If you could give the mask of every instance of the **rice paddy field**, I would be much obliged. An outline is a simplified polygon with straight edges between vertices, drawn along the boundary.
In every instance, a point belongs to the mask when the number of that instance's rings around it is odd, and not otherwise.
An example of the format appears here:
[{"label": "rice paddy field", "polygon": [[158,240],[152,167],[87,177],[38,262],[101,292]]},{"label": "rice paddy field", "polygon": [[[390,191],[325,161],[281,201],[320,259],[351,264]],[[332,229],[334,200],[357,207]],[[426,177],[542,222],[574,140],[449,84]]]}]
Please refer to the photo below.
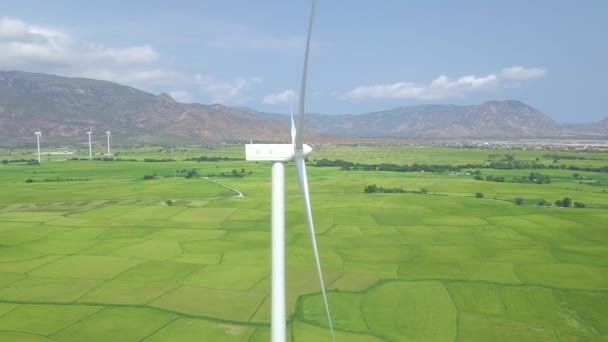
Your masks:
[{"label": "rice paddy field", "polygon": [[[431,147],[321,147],[311,156],[308,172],[320,254],[338,341],[608,341],[608,172],[574,171],[568,167],[593,168],[608,166],[608,153],[429,148]],[[45,155],[40,165],[17,162],[0,163],[0,341],[269,341],[270,299],[270,164],[246,162],[242,146],[192,147],[177,148],[147,147],[118,149],[116,157],[132,161],[65,160],[66,156]],[[331,341],[329,334],[293,165],[287,166],[287,273],[288,333],[290,341]],[[536,184],[474,180],[474,169],[428,172],[349,171],[334,167],[315,167],[315,161],[325,158],[372,164],[484,164],[509,154],[514,159],[558,166],[550,169],[479,169],[484,179],[488,175],[510,179],[538,172],[551,177],[550,184]],[[0,160],[34,159],[33,150],[2,150]],[[542,200],[551,204],[566,197],[583,204],[584,208],[537,205]],[[405,193],[365,193],[365,185],[404,189]],[[183,159],[203,156],[231,159],[196,162]],[[192,170],[207,178],[185,177]],[[144,159],[170,159],[174,161],[151,162]]]}]

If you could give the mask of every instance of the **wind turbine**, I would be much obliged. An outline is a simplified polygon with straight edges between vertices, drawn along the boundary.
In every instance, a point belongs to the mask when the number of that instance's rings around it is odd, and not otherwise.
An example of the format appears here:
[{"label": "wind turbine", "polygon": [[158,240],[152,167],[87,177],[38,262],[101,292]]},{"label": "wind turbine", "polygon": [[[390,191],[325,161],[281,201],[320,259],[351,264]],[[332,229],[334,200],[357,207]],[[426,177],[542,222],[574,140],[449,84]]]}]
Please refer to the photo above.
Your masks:
[{"label": "wind turbine", "polygon": [[110,131],[106,131],[107,139],[107,155],[111,155],[110,146],[111,133]]},{"label": "wind turbine", "polygon": [[89,159],[92,160],[92,148],[91,137],[92,131],[90,128],[88,132],[87,130],[89,146]]},{"label": "wind turbine", "polygon": [[272,240],[271,311],[271,342],[286,342],[285,255],[285,163],[293,160],[295,163],[299,187],[303,200],[312,247],[326,312],[332,338],[335,342],[335,337],[325,289],[316,241],[308,187],[305,159],[312,151],[311,147],[303,142],[303,125],[308,57],[315,6],[315,1],[313,0],[309,21],[299,100],[297,127],[294,123],[293,114],[291,118],[291,126],[292,144],[246,144],[246,161],[270,161],[272,178],[271,193],[271,232]]},{"label": "wind turbine", "polygon": [[35,133],[37,141],[37,149],[38,163],[42,162],[41,161],[40,143],[41,133],[40,131],[36,131]]}]

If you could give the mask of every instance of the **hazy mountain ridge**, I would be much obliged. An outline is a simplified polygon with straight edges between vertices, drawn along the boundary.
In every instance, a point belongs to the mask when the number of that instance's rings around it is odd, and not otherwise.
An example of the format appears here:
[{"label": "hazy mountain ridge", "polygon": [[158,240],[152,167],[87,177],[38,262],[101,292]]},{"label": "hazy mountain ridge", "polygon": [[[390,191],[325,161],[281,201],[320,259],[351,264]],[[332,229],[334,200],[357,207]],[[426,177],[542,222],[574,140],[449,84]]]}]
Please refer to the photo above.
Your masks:
[{"label": "hazy mountain ridge", "polygon": [[59,137],[68,138],[83,135],[90,127],[95,131],[111,130],[115,136],[129,136],[130,140],[147,141],[176,139],[186,141],[200,140],[217,142],[222,141],[243,141],[251,139],[285,141],[289,136],[289,126],[237,108],[218,105],[188,104],[178,103],[167,94],[155,95],[110,82],[80,78],[70,78],[48,75],[12,71],[0,73],[0,136],[16,139],[31,135],[34,130],[41,129],[47,137]]},{"label": "hazy mountain ridge", "polygon": [[[0,136],[5,140],[16,142],[30,139],[34,131],[40,129],[46,139],[70,139],[83,136],[89,128],[100,133],[110,129],[115,137],[123,136],[123,140],[147,142],[159,141],[192,142],[242,142],[247,140],[289,142],[289,116],[258,112],[249,108],[214,105],[178,103],[167,94],[155,95],[130,87],[110,82],[83,78],[72,78],[15,71],[0,72]],[[543,113],[519,101],[488,101],[480,105],[463,106],[449,105],[425,105],[402,107],[376,112],[354,115],[329,115],[310,113],[305,118],[309,141],[332,141],[331,137],[384,138],[459,138],[492,137],[502,138],[559,136],[577,134],[608,134],[608,118],[593,124],[559,124]]]}]

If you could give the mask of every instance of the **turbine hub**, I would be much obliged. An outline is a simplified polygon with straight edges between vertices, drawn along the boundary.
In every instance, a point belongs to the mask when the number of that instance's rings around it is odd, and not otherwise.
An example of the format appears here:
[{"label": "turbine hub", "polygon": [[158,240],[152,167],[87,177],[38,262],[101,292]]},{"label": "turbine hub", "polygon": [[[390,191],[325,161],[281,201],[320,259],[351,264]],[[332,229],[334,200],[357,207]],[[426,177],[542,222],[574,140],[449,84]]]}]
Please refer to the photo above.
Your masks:
[{"label": "turbine hub", "polygon": [[303,144],[303,148],[302,153],[304,157],[308,157],[312,151],[312,147],[306,144]]}]

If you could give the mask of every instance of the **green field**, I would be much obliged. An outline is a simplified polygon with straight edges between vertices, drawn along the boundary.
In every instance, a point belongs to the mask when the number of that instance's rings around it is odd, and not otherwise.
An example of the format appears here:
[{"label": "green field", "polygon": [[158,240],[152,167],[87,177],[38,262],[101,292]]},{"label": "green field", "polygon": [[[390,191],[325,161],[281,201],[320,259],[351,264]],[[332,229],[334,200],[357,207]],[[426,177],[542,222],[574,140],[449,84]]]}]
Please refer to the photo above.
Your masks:
[{"label": "green field", "polygon": [[[433,148],[352,146],[319,148],[311,157],[308,172],[320,254],[338,341],[608,341],[608,173],[570,169],[608,167],[608,153]],[[45,156],[41,165],[8,162],[0,167],[0,341],[268,341],[270,332],[270,165],[243,161],[242,146],[165,148],[151,147],[117,149],[121,158],[135,161],[62,160],[60,156]],[[287,166],[287,194],[288,332],[291,341],[330,341],[293,165]],[[346,171],[336,167],[314,167],[316,160],[327,158],[370,164],[487,164],[510,154],[516,160],[547,165],[545,169],[480,169],[483,175],[510,179],[538,172],[551,177],[550,185],[474,180],[468,169],[431,172]],[[33,159],[32,151],[2,149],[0,160]],[[566,197],[586,205],[584,209],[536,205],[542,199],[551,204]],[[406,193],[364,193],[365,185],[405,189]],[[243,192],[244,197],[210,179],[184,177],[191,170]],[[209,162],[183,161],[199,156],[235,158]],[[176,160],[171,162],[144,162],[145,158]],[[154,179],[144,180],[144,175],[155,175]]]}]

